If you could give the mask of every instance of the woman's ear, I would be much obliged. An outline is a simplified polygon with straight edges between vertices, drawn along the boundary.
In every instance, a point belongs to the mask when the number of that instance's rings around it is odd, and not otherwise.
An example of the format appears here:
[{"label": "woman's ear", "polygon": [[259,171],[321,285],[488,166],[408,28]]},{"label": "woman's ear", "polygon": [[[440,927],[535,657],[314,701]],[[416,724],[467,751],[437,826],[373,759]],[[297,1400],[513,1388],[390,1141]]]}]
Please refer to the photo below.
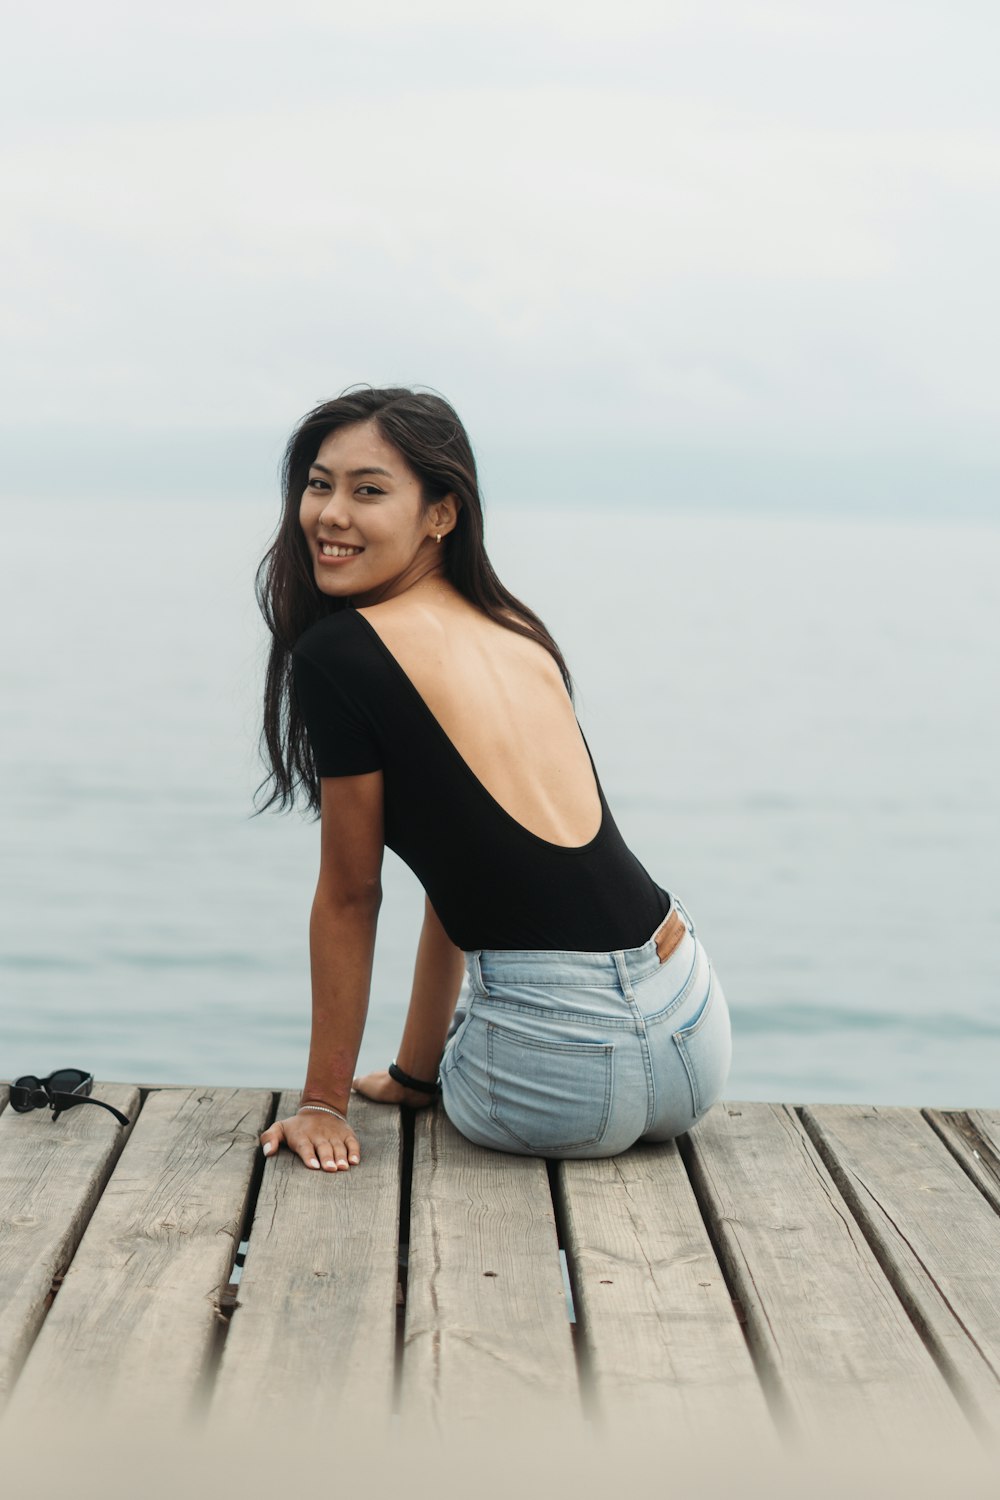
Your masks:
[{"label": "woman's ear", "polygon": [[449,493],[432,504],[428,513],[428,518],[432,531],[439,534],[443,537],[453,530],[457,522],[458,515],[462,502],[454,493]]}]

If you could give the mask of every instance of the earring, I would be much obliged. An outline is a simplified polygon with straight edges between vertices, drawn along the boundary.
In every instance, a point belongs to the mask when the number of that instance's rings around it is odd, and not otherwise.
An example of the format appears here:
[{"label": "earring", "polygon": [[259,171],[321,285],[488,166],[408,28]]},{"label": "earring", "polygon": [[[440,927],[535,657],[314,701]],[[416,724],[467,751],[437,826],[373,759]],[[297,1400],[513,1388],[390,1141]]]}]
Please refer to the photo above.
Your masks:
[{"label": "earring", "polygon": [[436,543],[440,544],[441,540],[441,534],[436,532],[435,540],[436,538]]}]

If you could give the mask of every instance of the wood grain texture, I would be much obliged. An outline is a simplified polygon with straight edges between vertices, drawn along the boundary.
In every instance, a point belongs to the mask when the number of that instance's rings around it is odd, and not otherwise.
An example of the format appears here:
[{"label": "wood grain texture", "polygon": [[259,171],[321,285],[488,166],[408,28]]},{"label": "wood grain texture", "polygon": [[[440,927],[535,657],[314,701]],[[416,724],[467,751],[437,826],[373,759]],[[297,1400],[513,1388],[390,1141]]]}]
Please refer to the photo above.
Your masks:
[{"label": "wood grain texture", "polygon": [[9,1085],[0,1090],[0,1278],[0,1410],[6,1404],[16,1379],[41,1328],[54,1295],[63,1280],[108,1179],[134,1125],[141,1099],[137,1090],[127,1086],[95,1083],[93,1093],[122,1111],[133,1124],[125,1128],[109,1112],[90,1106],[80,1105],[54,1118],[49,1109],[18,1113],[9,1107]]},{"label": "wood grain texture", "polygon": [[942,1436],[970,1439],[971,1431],[945,1381],[888,1281],[811,1139],[790,1106],[760,1102],[724,1102],[715,1106],[688,1134],[683,1152],[702,1210],[709,1221],[729,1281],[744,1310],[747,1333],[759,1375],[784,1439],[790,1442],[897,1441],[906,1433],[938,1429]]},{"label": "wood grain texture", "polygon": [[125,1418],[154,1404],[160,1412],[183,1411],[198,1401],[200,1381],[214,1342],[220,1290],[229,1280],[261,1132],[272,1115],[272,1096],[264,1091],[205,1087],[163,1088],[148,1096],[96,1207],[10,1398],[6,1420],[26,1412],[52,1411],[93,1403],[111,1406]]},{"label": "wood grain texture", "polygon": [[453,1128],[440,1105],[416,1115],[401,1407],[405,1419],[449,1431],[464,1422],[503,1420],[572,1420],[580,1415],[578,1381],[546,1165],[539,1159],[492,1151],[470,1143]]},{"label": "wood grain texture", "polygon": [[984,1437],[1000,1442],[1000,1216],[917,1109],[901,1107],[812,1104],[803,1110],[803,1119],[854,1216],[862,1224],[881,1266],[913,1319],[968,1418]]},{"label": "wood grain texture", "polygon": [[[295,1421],[322,1422],[326,1428],[375,1416],[388,1420],[392,1404],[396,1342],[400,1173],[400,1111],[353,1096],[349,1113],[362,1147],[362,1164],[336,1175],[307,1167],[285,1147],[266,1162],[248,1240],[246,1259],[212,1397],[212,1416],[237,1421],[249,1411],[268,1421],[276,1410],[290,1407]],[[282,1095],[276,1119],[295,1114],[302,1091]]]},{"label": "wood grain texture", "polygon": [[1000,1110],[971,1109],[966,1111],[946,1111],[927,1107],[921,1113],[995,1210],[1000,1214]]},{"label": "wood grain texture", "polygon": [[[452,1129],[440,1106],[416,1114],[405,1336],[399,1380],[402,1410],[391,1420],[397,1335],[400,1121],[395,1109],[351,1101],[365,1156],[362,1168],[335,1177],[307,1169],[286,1150],[265,1163],[258,1144],[276,1103],[269,1090],[155,1088],[141,1108],[136,1087],[104,1082],[94,1090],[134,1119],[124,1131],[104,1110],[16,1114],[0,1084],[0,1404],[3,1438],[28,1421],[47,1431],[97,1402],[130,1434],[148,1418],[182,1412],[238,1436],[293,1403],[280,1430],[363,1434],[373,1426],[420,1435],[523,1442],[533,1427],[580,1432],[580,1362],[602,1430],[626,1436],[635,1423],[695,1456],[717,1431],[744,1456],[762,1434],[826,1444],[940,1434],[959,1455],[982,1441],[1000,1454],[1000,1111],[820,1105],[720,1103],[680,1142],[637,1148],[611,1161],[561,1163],[554,1174],[580,1316],[574,1350],[558,1253],[557,1224],[544,1161],[476,1148]],[[233,1295],[226,1290],[240,1232],[259,1181],[245,1269]],[[283,1116],[295,1109],[297,1089],[276,1101]]]},{"label": "wood grain texture", "polygon": [[562,1162],[558,1169],[559,1197],[579,1323],[578,1345],[597,1408],[606,1425],[620,1432],[626,1426],[647,1427],[694,1443],[717,1440],[721,1420],[731,1442],[737,1430],[761,1443],[775,1438],[775,1431],[733,1303],[675,1142],[637,1146],[614,1159]]}]

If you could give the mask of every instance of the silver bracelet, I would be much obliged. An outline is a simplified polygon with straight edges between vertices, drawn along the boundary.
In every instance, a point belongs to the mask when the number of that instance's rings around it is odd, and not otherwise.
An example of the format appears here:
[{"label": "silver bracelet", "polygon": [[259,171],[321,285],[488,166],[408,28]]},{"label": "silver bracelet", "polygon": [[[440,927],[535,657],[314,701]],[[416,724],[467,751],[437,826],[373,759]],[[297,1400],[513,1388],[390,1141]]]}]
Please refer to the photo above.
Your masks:
[{"label": "silver bracelet", "polygon": [[349,1123],[345,1115],[333,1108],[324,1106],[313,1105],[299,1106],[299,1112],[306,1110],[318,1110],[332,1114],[345,1123]]}]

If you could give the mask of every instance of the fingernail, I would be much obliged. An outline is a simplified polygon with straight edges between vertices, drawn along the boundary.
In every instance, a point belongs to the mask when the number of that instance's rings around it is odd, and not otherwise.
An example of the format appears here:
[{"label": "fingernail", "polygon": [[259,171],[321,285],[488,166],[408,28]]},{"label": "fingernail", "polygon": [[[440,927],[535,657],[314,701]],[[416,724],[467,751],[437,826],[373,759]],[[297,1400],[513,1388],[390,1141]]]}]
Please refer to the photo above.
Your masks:
[{"label": "fingernail", "polygon": [[333,1160],[329,1160],[324,1163],[326,1168],[331,1168],[335,1166],[335,1162]]},{"label": "fingernail", "polygon": [[310,1167],[318,1168],[320,1164],[317,1158],[312,1158],[308,1163]]},{"label": "fingernail", "polygon": [[269,1142],[263,1143],[263,1153],[266,1155],[270,1154],[273,1149],[273,1143]]},{"label": "fingernail", "polygon": [[354,1164],[356,1164],[359,1162],[359,1158],[356,1154],[349,1157],[349,1161]]}]

